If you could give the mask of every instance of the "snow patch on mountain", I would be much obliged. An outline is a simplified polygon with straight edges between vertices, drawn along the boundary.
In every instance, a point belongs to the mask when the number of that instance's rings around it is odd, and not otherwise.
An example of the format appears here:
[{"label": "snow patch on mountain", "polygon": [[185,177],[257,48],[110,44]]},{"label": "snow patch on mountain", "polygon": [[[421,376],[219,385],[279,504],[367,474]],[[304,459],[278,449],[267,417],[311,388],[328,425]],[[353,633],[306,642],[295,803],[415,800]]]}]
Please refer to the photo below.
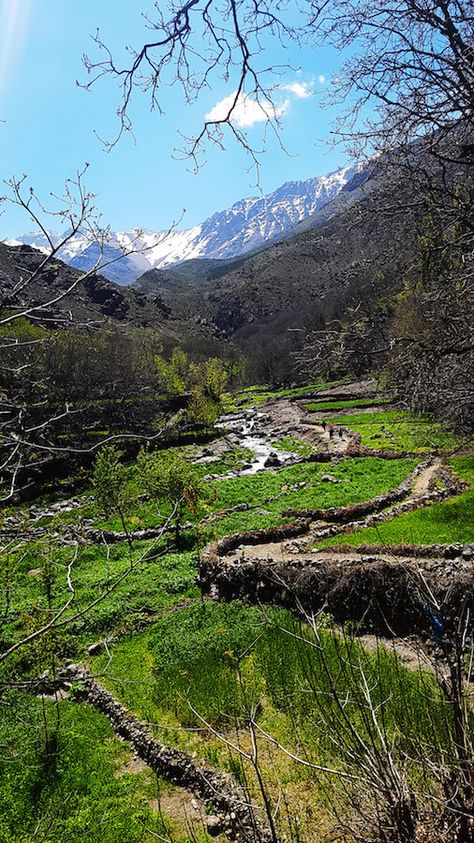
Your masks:
[{"label": "snow patch on mountain", "polygon": [[[98,264],[103,275],[119,284],[128,284],[150,269],[168,267],[194,258],[223,259],[234,258],[290,231],[297,223],[314,214],[337,196],[356,174],[363,168],[359,165],[342,168],[325,176],[299,181],[288,181],[268,196],[244,198],[228,209],[214,214],[201,224],[188,229],[157,232],[139,229],[110,233],[103,249],[86,234],[78,233],[59,250],[58,257],[68,264],[82,270],[87,270]],[[45,234],[29,233],[7,242],[12,245],[27,244],[46,252],[49,248]],[[53,244],[59,243],[63,235],[50,233]]]}]

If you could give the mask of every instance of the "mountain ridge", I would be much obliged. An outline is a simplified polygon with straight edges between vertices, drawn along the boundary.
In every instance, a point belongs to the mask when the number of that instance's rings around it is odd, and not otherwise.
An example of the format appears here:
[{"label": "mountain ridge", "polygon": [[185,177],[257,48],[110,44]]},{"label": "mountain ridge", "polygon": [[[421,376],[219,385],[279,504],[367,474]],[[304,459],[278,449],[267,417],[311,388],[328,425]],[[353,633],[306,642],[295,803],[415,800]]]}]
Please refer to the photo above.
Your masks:
[{"label": "mountain ridge", "polygon": [[[235,259],[290,233],[295,226],[316,215],[341,192],[364,169],[360,163],[340,168],[326,175],[302,180],[288,181],[271,193],[260,197],[248,197],[240,200],[227,209],[216,212],[199,225],[183,230],[171,229],[165,232],[156,232],[140,229],[110,233],[105,249],[108,266],[98,270],[110,280],[122,285],[130,284],[149,270],[173,268],[186,261],[205,259],[224,261]],[[77,234],[57,255],[68,265],[81,270],[90,269],[100,256],[99,246],[82,234]],[[10,245],[25,244],[46,251],[46,237],[30,232],[6,242]],[[54,242],[58,242],[61,235],[53,233]],[[119,258],[113,264],[109,260]]]},{"label": "mountain ridge", "polygon": [[[301,348],[306,334],[344,319],[350,308],[356,308],[358,319],[371,325],[370,344],[378,341],[395,303],[395,299],[411,271],[412,259],[424,220],[413,213],[414,199],[402,172],[372,166],[366,172],[362,181],[356,177],[318,212],[295,226],[289,235],[268,242],[260,248],[227,262],[209,262],[200,271],[191,265],[147,272],[131,286],[144,293],[157,292],[180,318],[200,317],[209,328],[234,344],[249,362],[249,377],[256,382],[292,382],[296,354]],[[390,206],[395,199],[404,213],[394,214]]]}]

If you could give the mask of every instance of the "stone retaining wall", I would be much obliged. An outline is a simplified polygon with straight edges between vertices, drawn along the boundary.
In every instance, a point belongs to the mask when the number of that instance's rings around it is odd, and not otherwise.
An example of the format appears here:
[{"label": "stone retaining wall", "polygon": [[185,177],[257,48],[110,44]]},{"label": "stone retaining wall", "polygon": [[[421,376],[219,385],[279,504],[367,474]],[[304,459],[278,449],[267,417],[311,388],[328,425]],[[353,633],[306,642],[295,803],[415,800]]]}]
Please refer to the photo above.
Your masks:
[{"label": "stone retaining wall", "polygon": [[463,491],[467,487],[461,481],[457,481],[448,489],[441,489],[433,491],[428,491],[424,494],[404,501],[395,505],[389,509],[378,512],[374,511],[362,520],[354,520],[332,525],[326,528],[314,531],[313,535],[316,540],[320,540],[344,533],[352,532],[356,530],[364,529],[392,519],[400,515],[426,507],[433,503],[441,501]]},{"label": "stone retaining wall", "polygon": [[310,520],[301,518],[301,519],[286,525],[265,528],[258,530],[246,532],[242,532],[225,537],[219,541],[213,542],[208,545],[202,553],[200,558],[203,563],[211,563],[218,562],[222,557],[231,552],[243,544],[248,545],[256,545],[268,543],[279,542],[302,535],[309,531]]},{"label": "stone retaining wall", "polygon": [[436,544],[426,545],[404,544],[393,545],[389,544],[385,545],[358,545],[357,547],[342,544],[337,546],[332,546],[331,551],[341,553],[356,553],[362,555],[384,554],[404,558],[422,559],[435,558],[454,559],[460,557],[464,559],[474,559],[474,545],[468,544]]},{"label": "stone retaining wall", "polygon": [[203,762],[194,759],[185,752],[162,744],[152,736],[147,726],[127,710],[103,687],[94,680],[84,669],[77,665],[68,665],[59,676],[62,687],[70,688],[72,683],[80,683],[74,689],[75,697],[84,700],[109,718],[116,734],[131,743],[137,755],[155,772],[173,783],[186,789],[211,805],[214,812],[213,823],[214,832],[225,832],[229,839],[241,843],[266,843],[271,840],[271,835],[263,822],[255,817],[255,811],[251,806],[248,793],[229,773],[217,772]]},{"label": "stone retaining wall", "polygon": [[226,601],[237,599],[253,604],[276,604],[300,614],[328,611],[339,624],[349,621],[357,624],[359,630],[389,636],[403,636],[418,633],[428,638],[432,633],[433,618],[423,597],[426,582],[440,605],[440,620],[447,631],[456,627],[458,612],[464,601],[474,613],[474,565],[467,560],[457,559],[449,563],[444,560],[431,561],[422,564],[423,582],[419,573],[421,561],[403,563],[373,557],[362,560],[295,559],[285,562],[270,560],[257,560],[201,559],[199,570],[199,584],[203,593],[215,599]]}]

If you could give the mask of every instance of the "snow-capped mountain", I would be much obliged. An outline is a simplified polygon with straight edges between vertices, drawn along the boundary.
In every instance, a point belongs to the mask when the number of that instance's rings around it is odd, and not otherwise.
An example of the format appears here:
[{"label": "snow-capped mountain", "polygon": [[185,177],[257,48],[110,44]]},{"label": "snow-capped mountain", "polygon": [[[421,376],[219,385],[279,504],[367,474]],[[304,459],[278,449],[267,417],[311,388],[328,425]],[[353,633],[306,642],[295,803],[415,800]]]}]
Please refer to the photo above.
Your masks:
[{"label": "snow-capped mountain", "polygon": [[[128,284],[150,269],[168,267],[193,258],[228,259],[233,258],[258,247],[267,241],[285,235],[299,222],[313,215],[341,192],[345,186],[362,169],[360,165],[342,168],[325,176],[300,181],[288,182],[267,196],[243,199],[228,209],[214,214],[201,224],[186,230],[172,230],[164,233],[138,229],[110,234],[102,254],[98,244],[83,234],[74,236],[58,254],[63,261],[78,269],[89,269],[100,259],[101,273],[118,284]],[[44,251],[48,247],[44,235],[29,233],[7,242],[11,244],[25,243]],[[52,234],[52,239],[58,243],[60,234]]]}]

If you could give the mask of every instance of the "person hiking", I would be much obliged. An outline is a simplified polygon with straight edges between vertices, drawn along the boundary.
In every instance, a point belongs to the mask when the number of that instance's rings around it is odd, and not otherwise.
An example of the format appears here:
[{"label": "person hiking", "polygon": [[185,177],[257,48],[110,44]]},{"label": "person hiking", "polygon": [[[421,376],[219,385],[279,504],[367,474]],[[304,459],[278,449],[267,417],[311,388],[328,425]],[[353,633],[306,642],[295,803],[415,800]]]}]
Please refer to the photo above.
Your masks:
[{"label": "person hiking", "polygon": [[329,438],[332,439],[334,434],[334,425],[330,424],[328,426]]}]

